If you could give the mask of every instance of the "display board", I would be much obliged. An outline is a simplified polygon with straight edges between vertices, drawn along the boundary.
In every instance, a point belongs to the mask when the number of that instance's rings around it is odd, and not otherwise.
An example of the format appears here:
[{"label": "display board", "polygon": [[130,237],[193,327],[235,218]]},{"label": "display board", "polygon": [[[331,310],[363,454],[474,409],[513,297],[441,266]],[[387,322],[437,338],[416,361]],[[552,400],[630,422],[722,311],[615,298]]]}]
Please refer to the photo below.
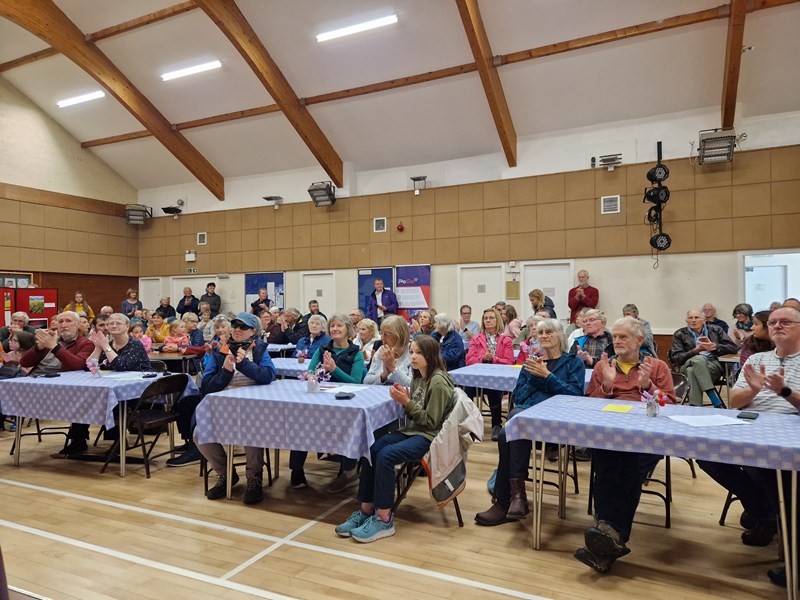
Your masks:
[{"label": "display board", "polygon": [[400,309],[399,313],[409,319],[417,313],[430,307],[431,289],[431,264],[421,264],[419,265],[398,265],[395,270],[396,280],[395,292],[397,296]]},{"label": "display board", "polygon": [[285,276],[284,272],[266,272],[262,273],[245,273],[245,305],[242,310],[248,311],[252,302],[257,298],[259,289],[263,287],[267,289],[270,302],[270,306],[276,306],[281,309],[285,308],[285,289],[284,285]]},{"label": "display board", "polygon": [[4,288],[0,288],[0,296],[2,299],[3,305],[3,309],[0,315],[0,327],[4,327],[9,325],[11,321],[11,316],[16,310],[16,302],[15,295],[16,289],[2,287]]},{"label": "display board", "polygon": [[37,328],[47,328],[52,320],[59,312],[58,303],[58,290],[55,288],[26,288],[16,290],[16,310],[24,312],[28,314],[30,321],[30,326]]},{"label": "display board", "polygon": [[394,291],[394,269],[391,267],[381,267],[379,268],[366,268],[358,270],[358,294],[359,306],[367,315],[367,310],[369,302],[369,297],[375,289],[374,284],[374,280],[379,278],[383,280],[384,284],[384,288]]}]

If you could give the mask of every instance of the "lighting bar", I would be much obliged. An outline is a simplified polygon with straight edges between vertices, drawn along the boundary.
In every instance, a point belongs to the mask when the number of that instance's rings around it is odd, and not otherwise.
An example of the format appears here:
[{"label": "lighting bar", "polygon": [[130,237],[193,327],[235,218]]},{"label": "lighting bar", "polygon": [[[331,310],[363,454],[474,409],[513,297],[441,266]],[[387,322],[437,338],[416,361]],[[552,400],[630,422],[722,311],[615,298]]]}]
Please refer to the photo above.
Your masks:
[{"label": "lighting bar", "polygon": [[328,32],[319,34],[316,37],[318,42],[322,42],[341,37],[369,30],[396,23],[398,22],[398,18],[396,14],[353,25]]},{"label": "lighting bar", "polygon": [[215,60],[210,62],[165,73],[161,75],[162,81],[167,81],[195,74],[220,68],[221,68],[221,60]]},{"label": "lighting bar", "polygon": [[105,91],[99,90],[94,92],[58,101],[56,105],[60,108],[64,108],[97,99],[105,97]]}]

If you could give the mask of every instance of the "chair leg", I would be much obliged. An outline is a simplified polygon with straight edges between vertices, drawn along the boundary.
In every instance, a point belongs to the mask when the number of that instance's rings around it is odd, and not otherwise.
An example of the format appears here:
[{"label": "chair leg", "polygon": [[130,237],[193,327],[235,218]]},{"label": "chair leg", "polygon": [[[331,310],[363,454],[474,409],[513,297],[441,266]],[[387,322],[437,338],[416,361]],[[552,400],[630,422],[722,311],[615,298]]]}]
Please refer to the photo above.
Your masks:
[{"label": "chair leg", "polygon": [[575,447],[571,445],[569,454],[572,459],[572,465],[574,488],[574,492],[577,496],[579,493],[579,485],[577,471],[577,460],[575,454]]},{"label": "chair leg", "polygon": [[453,498],[453,502],[456,513],[459,526],[463,528],[464,524],[462,516],[457,498]]},{"label": "chair leg", "polygon": [[593,463],[590,463],[590,471],[589,482],[588,499],[587,514],[593,515],[593,493],[594,477],[595,473]]},{"label": "chair leg", "polygon": [[271,487],[273,484],[273,480],[271,462],[269,449],[267,448],[265,451],[265,459],[264,463],[266,467],[268,484],[268,487]]},{"label": "chair leg", "polygon": [[35,420],[37,435],[38,441],[40,444],[42,441],[42,431],[40,425],[39,419]]},{"label": "chair leg", "polygon": [[106,426],[101,426],[100,430],[99,430],[93,444],[94,448],[95,447],[97,446],[100,439],[100,438],[106,430]]},{"label": "chair leg", "polygon": [[728,492],[723,508],[719,521],[719,526],[724,526],[727,516],[729,509],[733,502],[740,500],[732,492]]},{"label": "chair leg", "polygon": [[682,460],[685,460],[688,464],[689,465],[692,476],[693,479],[697,479],[697,476],[695,466],[693,459],[689,458],[689,459],[685,458]]}]

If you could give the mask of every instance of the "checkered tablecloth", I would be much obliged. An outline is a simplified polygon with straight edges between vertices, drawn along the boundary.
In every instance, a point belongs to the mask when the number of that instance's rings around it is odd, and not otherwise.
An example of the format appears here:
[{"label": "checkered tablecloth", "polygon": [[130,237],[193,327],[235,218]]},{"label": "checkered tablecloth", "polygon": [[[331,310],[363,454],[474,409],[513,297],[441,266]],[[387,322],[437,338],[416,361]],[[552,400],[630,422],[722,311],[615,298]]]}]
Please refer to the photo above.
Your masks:
[{"label": "checkered tablecloth", "polygon": [[267,349],[268,353],[278,353],[284,351],[294,350],[297,346],[294,344],[268,344]]},{"label": "checkered tablecloth", "polygon": [[276,373],[277,375],[288,378],[295,378],[302,373],[307,371],[309,366],[310,361],[308,360],[300,364],[296,358],[273,358],[272,361],[275,367]]},{"label": "checkered tablecloth", "polygon": [[624,401],[565,396],[555,396],[513,417],[506,425],[506,435],[509,440],[526,439],[597,448],[677,456],[733,464],[773,469],[800,470],[800,416],[792,414],[760,413],[757,420],[741,425],[730,425],[714,427],[694,427],[666,418],[671,414],[689,415],[724,414],[735,417],[738,411],[678,405],[662,406],[659,417],[647,417],[643,403],[638,403],[630,413],[607,412],[602,410],[608,403],[629,404]]},{"label": "checkered tablecloth", "polygon": [[[116,379],[111,375],[94,376],[83,371],[61,373],[59,377],[51,378],[40,378],[22,377],[0,381],[0,401],[4,414],[64,422],[72,422],[104,425],[109,428],[114,426],[113,410],[119,402],[138,398],[147,387],[154,382],[154,378]],[[198,393],[198,388],[190,377],[185,394]]]},{"label": "checkered tablecloth", "polygon": [[373,431],[403,416],[402,407],[390,399],[388,386],[360,386],[352,400],[337,400],[334,394],[322,392],[309,393],[305,382],[287,379],[262,386],[245,386],[207,395],[196,411],[198,442],[245,445],[259,447],[305,450],[338,454],[351,458],[368,457],[370,447],[374,441]]},{"label": "checkered tablecloth", "polygon": [[[473,387],[485,389],[505,391],[509,392],[514,390],[518,378],[521,371],[521,367],[493,364],[478,363],[453,370],[448,372],[456,384],[462,387]],[[591,377],[592,371],[587,368],[585,378],[585,390]]]}]

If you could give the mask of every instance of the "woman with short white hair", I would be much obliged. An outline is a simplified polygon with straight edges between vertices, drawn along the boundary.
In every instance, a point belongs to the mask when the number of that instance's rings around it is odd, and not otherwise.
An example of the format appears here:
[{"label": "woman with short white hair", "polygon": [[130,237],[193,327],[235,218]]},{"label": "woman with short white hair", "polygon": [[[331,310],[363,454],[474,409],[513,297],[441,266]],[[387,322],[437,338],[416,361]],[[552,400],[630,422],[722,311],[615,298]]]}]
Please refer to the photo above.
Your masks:
[{"label": "woman with short white hair", "polygon": [[301,338],[296,345],[295,357],[304,356],[310,359],[319,348],[328,344],[332,340],[325,332],[327,325],[327,320],[322,315],[311,315],[308,320],[309,335]]},{"label": "woman with short white hair", "polygon": [[364,357],[365,365],[368,368],[377,344],[377,348],[380,348],[381,337],[378,332],[378,327],[376,322],[369,318],[362,318],[356,326],[356,335],[353,341],[355,345],[359,347]]},{"label": "woman with short white hair", "polygon": [[430,336],[440,343],[442,357],[444,360],[448,371],[465,366],[465,351],[463,341],[456,331],[456,322],[445,313],[438,313],[434,318],[434,324],[435,330]]}]

